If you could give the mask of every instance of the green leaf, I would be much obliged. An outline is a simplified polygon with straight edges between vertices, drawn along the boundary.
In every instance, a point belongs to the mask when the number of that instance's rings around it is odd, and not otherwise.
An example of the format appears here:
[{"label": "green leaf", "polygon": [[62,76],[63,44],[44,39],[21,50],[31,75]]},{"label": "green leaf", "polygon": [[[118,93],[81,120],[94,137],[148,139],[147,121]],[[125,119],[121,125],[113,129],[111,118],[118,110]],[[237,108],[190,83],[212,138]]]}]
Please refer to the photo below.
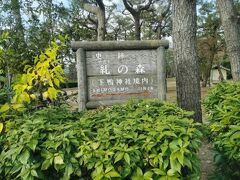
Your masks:
[{"label": "green leaf", "polygon": [[59,165],[64,164],[63,158],[59,155],[55,157],[54,158],[54,164],[58,164]]},{"label": "green leaf", "polygon": [[21,172],[19,175],[22,179],[29,179],[28,176],[30,175],[31,171],[30,169],[25,169],[22,171]]},{"label": "green leaf", "polygon": [[136,175],[139,176],[143,176],[143,173],[141,168],[137,167],[136,171]]},{"label": "green leaf", "polygon": [[113,168],[114,169],[115,168],[111,165],[107,165],[105,172],[106,173],[110,172]]},{"label": "green leaf", "polygon": [[130,158],[127,152],[126,154],[125,152],[124,157],[125,161],[130,165]]},{"label": "green leaf", "polygon": [[66,165],[63,179],[65,180],[69,180],[72,173],[73,173],[73,169],[72,164],[67,164],[67,167]]},{"label": "green leaf", "polygon": [[19,160],[22,164],[27,164],[28,160],[30,156],[30,152],[28,150],[24,150],[24,152],[20,155]]},{"label": "green leaf", "polygon": [[53,158],[49,159],[45,159],[43,163],[42,162],[41,170],[47,170],[52,164]]},{"label": "green leaf", "polygon": [[159,180],[168,180],[168,176],[161,176]]},{"label": "green leaf", "polygon": [[101,163],[96,167],[96,171],[98,174],[103,172],[103,166],[102,162],[98,161]]},{"label": "green leaf", "polygon": [[53,100],[57,98],[58,90],[57,90],[54,88],[53,87],[49,87],[47,93],[48,91],[48,97],[52,100]]},{"label": "green leaf", "polygon": [[92,143],[92,147],[95,151],[100,145],[100,143],[94,143],[96,142]]},{"label": "green leaf", "polygon": [[167,175],[170,176],[174,176],[176,172],[175,169],[171,169],[167,171]]},{"label": "green leaf", "polygon": [[191,161],[187,158],[184,158],[184,165],[185,165],[189,168],[190,168],[191,171],[192,169],[192,165]]},{"label": "green leaf", "polygon": [[45,149],[44,148],[41,152],[41,156],[45,158],[45,159],[49,159],[54,157],[54,155],[52,153]]},{"label": "green leaf", "polygon": [[4,113],[8,111],[10,108],[11,107],[7,104],[5,104],[1,106],[0,109],[0,113]]},{"label": "green leaf", "polygon": [[20,111],[24,110],[24,105],[22,104],[17,104],[19,103],[15,104],[12,104],[12,108],[15,110]]},{"label": "green leaf", "polygon": [[3,123],[0,123],[0,135],[3,129]]},{"label": "green leaf", "polygon": [[169,164],[169,160],[168,159],[164,159],[163,163],[163,167],[165,171],[166,170]]},{"label": "green leaf", "polygon": [[183,167],[184,163],[184,155],[181,151],[177,151],[176,153],[175,151],[175,154],[178,160]]},{"label": "green leaf", "polygon": [[32,139],[28,144],[29,148],[30,147],[34,152],[38,143],[38,140],[36,139]]},{"label": "green leaf", "polygon": [[240,131],[236,132],[235,133],[231,135],[229,139],[233,142],[236,140],[236,141],[239,140],[240,140]]},{"label": "green leaf", "polygon": [[60,81],[58,79],[54,78],[53,81],[54,79],[54,83],[58,88],[60,85]]},{"label": "green leaf", "polygon": [[155,174],[159,175],[163,176],[161,175],[166,175],[168,173],[160,169],[156,168],[153,168],[155,169],[151,169],[153,170]]},{"label": "green leaf", "polygon": [[183,146],[183,142],[182,139],[179,138],[178,141],[179,146],[182,147]]},{"label": "green leaf", "polygon": [[153,172],[152,171],[148,171],[144,173],[144,180],[151,180],[152,178]]},{"label": "green leaf", "polygon": [[167,180],[178,180],[180,179],[176,176],[168,176]]},{"label": "green leaf", "polygon": [[131,177],[131,180],[139,180],[142,179],[140,180],[145,179],[141,176],[139,176],[135,175]]},{"label": "green leaf", "polygon": [[35,177],[39,177],[37,172],[35,172],[37,171],[33,169],[32,171],[31,169],[31,175]]},{"label": "green leaf", "polygon": [[115,163],[123,159],[125,153],[123,152],[118,151],[115,156],[115,160],[114,163]]},{"label": "green leaf", "polygon": [[118,172],[114,171],[111,171],[107,173],[106,176],[110,178],[111,177],[121,177],[121,176]]},{"label": "green leaf", "polygon": [[173,158],[170,156],[170,161],[171,169],[172,169],[179,172],[180,174],[181,172],[181,165],[178,161],[177,159]]}]

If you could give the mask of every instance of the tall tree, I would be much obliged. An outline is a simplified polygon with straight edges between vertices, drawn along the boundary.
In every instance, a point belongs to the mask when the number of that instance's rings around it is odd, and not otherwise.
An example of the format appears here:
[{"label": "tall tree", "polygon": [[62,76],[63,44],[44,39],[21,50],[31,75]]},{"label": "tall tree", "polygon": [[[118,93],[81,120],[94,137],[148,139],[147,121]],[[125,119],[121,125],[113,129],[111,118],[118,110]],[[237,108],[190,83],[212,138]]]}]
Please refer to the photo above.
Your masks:
[{"label": "tall tree", "polygon": [[135,39],[137,40],[141,40],[141,24],[140,22],[141,14],[144,10],[148,10],[153,2],[153,0],[144,1],[138,0],[138,3],[134,4],[132,2],[134,1],[127,0],[123,0],[124,5],[125,7],[130,13],[133,16],[135,29]]},{"label": "tall tree", "polygon": [[[224,45],[222,35],[220,28],[220,18],[217,14],[216,11],[216,7],[214,3],[212,2],[202,2],[200,10],[199,8],[198,25],[198,52],[200,63],[201,70],[203,74],[203,80],[202,87],[206,87],[206,86],[209,81],[210,84],[210,77],[212,66],[214,62],[217,58],[216,58],[218,53],[222,51],[224,51]],[[218,64],[220,63],[215,63]]]},{"label": "tall tree", "polygon": [[201,103],[200,104],[201,99],[200,82],[197,56],[196,37],[196,0],[172,0],[173,8],[172,16],[173,30],[173,35],[174,55],[176,70],[177,97],[177,101],[179,106],[187,110],[194,111],[194,119],[199,122],[202,120]]},{"label": "tall tree", "polygon": [[1,34],[6,32],[9,34],[9,38],[7,38],[6,42],[4,47],[6,51],[9,50],[8,56],[6,59],[8,62],[9,67],[11,63],[15,65],[11,69],[11,73],[15,73],[22,70],[26,62],[26,60],[28,56],[26,39],[25,38],[25,32],[24,23],[21,12],[22,5],[20,0],[12,0],[8,1],[5,0],[1,1],[0,12],[3,18],[3,21],[1,21],[0,26],[1,31],[0,32]]},{"label": "tall tree", "polygon": [[24,29],[24,25],[23,27],[21,12],[20,7],[21,9],[19,0],[11,0],[11,5],[10,5],[12,8],[12,14],[15,20],[15,30],[20,41],[20,42],[25,44]]},{"label": "tall tree", "polygon": [[[157,12],[155,11],[153,18],[155,26],[154,32],[158,33],[157,34],[157,38],[159,39],[161,39],[165,36],[170,34],[169,32],[171,28],[171,22],[170,18],[171,14],[171,0],[162,0],[160,1],[161,5],[157,7]],[[161,11],[158,11],[159,10]]]},{"label": "tall tree", "polygon": [[132,38],[131,35],[132,34],[134,34],[133,23],[131,17],[122,15],[123,14],[117,14],[119,15],[114,15],[110,20],[108,24],[108,30],[111,32],[108,32],[108,35],[113,37],[110,38],[113,40],[125,40],[134,39],[134,35]]},{"label": "tall tree", "polygon": [[96,0],[96,3],[92,2],[88,1],[90,0],[85,0],[83,1],[84,3],[83,8],[87,11],[97,16],[97,32],[98,34],[97,39],[98,41],[102,41],[105,40],[106,27],[105,24],[106,23],[105,6],[102,0]]},{"label": "tall tree", "polygon": [[227,49],[228,54],[230,59],[232,74],[233,79],[236,80],[240,80],[240,33],[239,24],[240,26],[239,19],[239,15],[235,7],[234,2],[233,0],[217,0],[217,5],[220,13],[222,25],[223,27],[225,38]]}]

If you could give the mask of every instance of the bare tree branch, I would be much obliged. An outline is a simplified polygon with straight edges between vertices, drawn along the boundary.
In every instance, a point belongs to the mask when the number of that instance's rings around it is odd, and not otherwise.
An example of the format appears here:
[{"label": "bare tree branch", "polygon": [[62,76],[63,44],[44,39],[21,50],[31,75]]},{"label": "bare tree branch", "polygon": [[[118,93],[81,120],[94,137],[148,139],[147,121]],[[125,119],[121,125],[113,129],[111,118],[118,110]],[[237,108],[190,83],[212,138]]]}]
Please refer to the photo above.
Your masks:
[{"label": "bare tree branch", "polygon": [[139,5],[139,7],[138,7],[140,11],[147,10],[148,10],[151,5],[153,1],[151,0],[149,0],[147,4],[145,5]]},{"label": "bare tree branch", "polygon": [[94,14],[97,14],[98,10],[98,7],[97,6],[93,6],[88,3],[84,3],[84,4],[83,8],[87,11]]},{"label": "bare tree branch", "polygon": [[105,6],[102,0],[96,0],[96,1],[98,5],[101,9],[105,10]]},{"label": "bare tree branch", "polygon": [[132,3],[131,6],[127,0],[123,0],[124,5],[127,10],[132,14],[137,14],[137,11],[134,9]]},{"label": "bare tree branch", "polygon": [[161,16],[164,17],[167,15],[170,10],[171,4],[171,0],[169,0],[169,2],[167,7],[164,12],[163,10],[163,13],[161,13]]},{"label": "bare tree branch", "polygon": [[90,16],[90,13],[88,16],[88,20],[92,23],[97,27],[97,23],[98,23],[97,19],[94,19],[94,18]]}]

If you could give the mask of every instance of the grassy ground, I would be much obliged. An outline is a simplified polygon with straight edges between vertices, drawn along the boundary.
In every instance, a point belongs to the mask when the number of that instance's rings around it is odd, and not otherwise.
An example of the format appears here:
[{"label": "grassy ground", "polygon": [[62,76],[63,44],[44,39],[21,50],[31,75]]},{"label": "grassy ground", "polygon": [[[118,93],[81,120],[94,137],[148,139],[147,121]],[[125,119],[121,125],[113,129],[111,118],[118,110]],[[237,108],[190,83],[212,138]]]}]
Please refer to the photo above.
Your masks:
[{"label": "grassy ground", "polygon": [[[170,102],[176,103],[176,84],[175,80],[176,82],[175,78],[168,78],[167,81],[167,101]],[[201,95],[203,99],[206,95],[209,88],[210,87],[205,87],[207,88],[201,88]]]}]

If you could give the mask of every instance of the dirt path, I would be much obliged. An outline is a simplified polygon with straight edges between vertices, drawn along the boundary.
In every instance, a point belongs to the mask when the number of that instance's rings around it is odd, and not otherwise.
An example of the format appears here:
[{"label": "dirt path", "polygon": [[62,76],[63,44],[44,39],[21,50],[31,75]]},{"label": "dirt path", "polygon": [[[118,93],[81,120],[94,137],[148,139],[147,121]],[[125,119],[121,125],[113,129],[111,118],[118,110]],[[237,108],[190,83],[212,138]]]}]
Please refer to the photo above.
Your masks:
[{"label": "dirt path", "polygon": [[203,180],[207,180],[209,175],[214,171],[213,159],[213,155],[212,148],[211,144],[209,144],[208,140],[204,139],[202,143],[202,146],[199,153],[199,157],[201,161],[201,175],[200,179]]},{"label": "dirt path", "polygon": [[[213,158],[212,146],[208,141],[207,139],[203,139],[202,146],[199,152],[199,156],[201,163],[201,173],[200,180],[207,180],[209,175],[214,171]],[[167,101],[171,102],[176,103],[176,86],[175,79],[168,79],[167,85],[168,83]],[[206,95],[209,88],[201,88],[201,95],[203,99]],[[208,118],[204,117],[203,118],[203,123],[208,123],[206,119]]]}]

